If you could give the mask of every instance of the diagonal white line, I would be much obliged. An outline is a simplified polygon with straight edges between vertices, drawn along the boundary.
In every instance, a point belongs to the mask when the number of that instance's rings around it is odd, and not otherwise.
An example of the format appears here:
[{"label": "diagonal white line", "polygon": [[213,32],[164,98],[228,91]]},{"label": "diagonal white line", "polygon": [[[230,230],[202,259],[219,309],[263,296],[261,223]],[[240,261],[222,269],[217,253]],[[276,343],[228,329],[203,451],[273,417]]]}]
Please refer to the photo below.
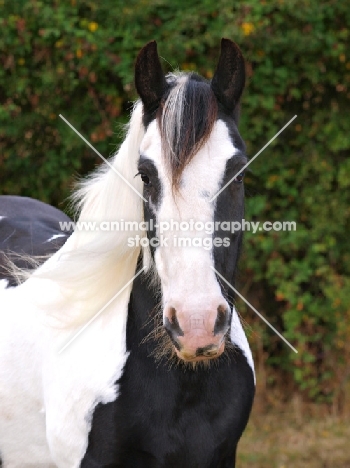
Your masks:
[{"label": "diagonal white line", "polygon": [[59,350],[58,354],[62,353],[87,327],[114,301],[130,284],[131,283],[143,272],[146,267],[145,265],[144,267],[139,270],[136,275],[123,286],[123,288],[118,291],[100,310],[81,328],[63,347]]},{"label": "diagonal white line", "polygon": [[66,119],[60,114],[59,113],[59,117],[77,134],[105,163],[123,180],[136,194],[146,202],[148,201],[131,185],[129,181],[112,166],[108,160],[91,145],[89,141],[84,138],[74,127],[74,126],[70,124],[70,122]]},{"label": "diagonal white line", "polygon": [[237,290],[213,267],[211,266],[212,270],[234,291],[254,312],[275,332],[295,353],[299,353],[298,352],[283,336],[254,308]]},{"label": "diagonal white line", "polygon": [[276,133],[274,137],[270,139],[268,143],[262,148],[260,150],[255,156],[251,158],[247,164],[242,168],[239,171],[234,177],[211,198],[210,202],[211,202],[216,199],[221,192],[227,188],[227,186],[231,184],[237,176],[251,164],[269,145],[277,136],[281,134],[286,127],[298,116],[296,115],[277,133]]}]

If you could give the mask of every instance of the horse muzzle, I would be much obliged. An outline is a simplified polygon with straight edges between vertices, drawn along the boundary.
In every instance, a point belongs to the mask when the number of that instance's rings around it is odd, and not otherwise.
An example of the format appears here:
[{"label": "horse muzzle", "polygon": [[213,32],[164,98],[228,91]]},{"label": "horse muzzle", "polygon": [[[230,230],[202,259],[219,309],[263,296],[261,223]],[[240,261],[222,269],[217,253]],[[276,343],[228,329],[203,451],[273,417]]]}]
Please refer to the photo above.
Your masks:
[{"label": "horse muzzle", "polygon": [[164,311],[164,326],[175,348],[177,356],[184,361],[193,362],[217,358],[222,354],[225,348],[225,336],[229,328],[231,313],[226,303],[222,303],[213,309],[200,312],[197,310],[188,310],[178,307],[168,306]]}]

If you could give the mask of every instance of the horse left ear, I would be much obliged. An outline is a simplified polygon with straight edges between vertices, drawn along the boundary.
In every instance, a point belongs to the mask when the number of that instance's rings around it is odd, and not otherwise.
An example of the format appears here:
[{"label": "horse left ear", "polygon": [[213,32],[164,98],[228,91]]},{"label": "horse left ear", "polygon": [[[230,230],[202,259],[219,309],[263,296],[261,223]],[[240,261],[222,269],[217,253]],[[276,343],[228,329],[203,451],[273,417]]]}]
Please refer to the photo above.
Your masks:
[{"label": "horse left ear", "polygon": [[157,51],[157,45],[155,41],[151,41],[142,48],[137,57],[135,67],[135,85],[138,93],[144,105],[145,112],[153,113],[158,107],[166,88],[166,82]]},{"label": "horse left ear", "polygon": [[245,82],[245,65],[243,56],[238,46],[231,40],[223,38],[221,41],[221,51],[219,61],[215,72],[211,82],[212,89],[218,100],[223,106],[225,110],[228,114],[233,114],[238,104],[244,88]]}]

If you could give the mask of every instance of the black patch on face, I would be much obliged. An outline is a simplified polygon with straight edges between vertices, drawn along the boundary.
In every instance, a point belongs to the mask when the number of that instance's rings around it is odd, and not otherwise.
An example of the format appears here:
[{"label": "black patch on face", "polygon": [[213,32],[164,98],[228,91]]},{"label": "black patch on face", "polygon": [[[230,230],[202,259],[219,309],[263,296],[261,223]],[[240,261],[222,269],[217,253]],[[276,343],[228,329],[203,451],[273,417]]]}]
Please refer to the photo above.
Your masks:
[{"label": "black patch on face", "polygon": [[158,207],[160,202],[161,194],[161,184],[159,178],[158,171],[153,161],[145,156],[141,156],[138,163],[138,176],[146,178],[149,182],[144,182],[144,187],[143,194],[147,201],[156,207]]},{"label": "black patch on face", "polygon": [[[232,233],[220,228],[213,233],[213,237],[217,237],[222,239],[229,238],[229,246],[214,247],[214,261],[216,270],[230,283],[234,286],[236,268],[239,257],[242,240],[242,231]],[[214,221],[221,223],[225,221],[230,222],[237,221],[241,223],[244,216],[244,184],[232,181],[228,187],[217,197],[214,217]],[[231,117],[221,113],[221,118],[225,123],[228,129],[233,145],[240,151],[227,161],[223,178],[220,186],[222,187],[228,183],[243,167],[247,163],[247,159],[245,155],[245,145],[239,133],[235,121]],[[223,294],[227,297],[229,301],[233,300],[234,295],[231,288],[219,281]]]},{"label": "black patch on face", "polygon": [[[150,182],[149,186],[144,184],[143,195],[147,202],[143,202],[144,210],[144,221],[148,223],[148,226],[153,226],[153,229],[149,229],[147,232],[147,236],[150,242],[153,238],[157,238],[156,227],[156,215],[155,211],[160,205],[162,194],[162,190],[161,183],[159,179],[158,171],[153,161],[145,156],[140,156],[138,164],[139,177],[143,175],[147,176]],[[150,244],[151,255],[154,256],[155,248]],[[154,223],[150,223],[152,219]]]}]

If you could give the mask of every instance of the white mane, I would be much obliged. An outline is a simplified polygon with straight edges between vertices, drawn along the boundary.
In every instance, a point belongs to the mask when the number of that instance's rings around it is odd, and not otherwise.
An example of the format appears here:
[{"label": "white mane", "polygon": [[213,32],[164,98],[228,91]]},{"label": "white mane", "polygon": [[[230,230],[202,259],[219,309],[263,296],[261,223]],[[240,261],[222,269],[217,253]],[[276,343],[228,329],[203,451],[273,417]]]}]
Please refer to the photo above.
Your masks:
[{"label": "white mane", "polygon": [[[140,247],[127,247],[127,238],[144,234],[138,231],[83,231],[76,230],[61,249],[31,275],[29,282],[33,283],[38,278],[39,282],[52,281],[59,287],[59,293],[50,303],[50,311],[68,324],[76,325],[87,320],[95,314],[134,277]],[[81,184],[80,188],[73,197],[80,212],[79,221],[99,222],[127,220],[141,222],[143,218],[142,199],[105,163],[100,169]],[[142,195],[143,185],[139,177],[135,178],[140,144],[144,134],[144,128],[142,122],[142,103],[137,103],[133,110],[126,137],[119,150],[113,158],[110,164]],[[113,301],[113,309],[120,308],[124,311],[128,304],[132,283],[124,292]]]}]

